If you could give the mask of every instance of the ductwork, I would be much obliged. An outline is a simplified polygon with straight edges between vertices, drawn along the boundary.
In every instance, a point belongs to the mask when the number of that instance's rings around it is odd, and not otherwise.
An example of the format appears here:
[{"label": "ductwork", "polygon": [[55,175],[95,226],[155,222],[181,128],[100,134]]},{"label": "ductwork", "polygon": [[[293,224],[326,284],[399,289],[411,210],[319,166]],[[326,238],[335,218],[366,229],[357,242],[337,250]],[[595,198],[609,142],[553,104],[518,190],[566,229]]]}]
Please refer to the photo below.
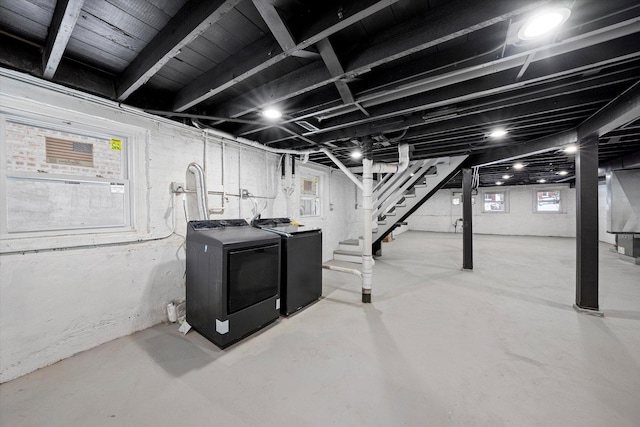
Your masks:
[{"label": "ductwork", "polygon": [[187,170],[194,174],[195,179],[196,183],[196,194],[199,217],[200,220],[205,220],[209,219],[208,210],[206,185],[204,176],[204,172],[201,166],[194,162],[189,165]]}]

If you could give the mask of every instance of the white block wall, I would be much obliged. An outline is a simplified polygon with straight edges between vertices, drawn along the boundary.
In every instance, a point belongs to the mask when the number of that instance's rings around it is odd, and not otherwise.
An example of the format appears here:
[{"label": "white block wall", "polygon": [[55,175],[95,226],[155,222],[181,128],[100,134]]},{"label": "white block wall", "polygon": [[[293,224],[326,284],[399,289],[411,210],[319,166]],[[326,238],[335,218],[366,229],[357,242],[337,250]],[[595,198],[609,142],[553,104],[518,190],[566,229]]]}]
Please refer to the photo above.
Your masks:
[{"label": "white block wall", "polygon": [[[185,254],[183,246],[186,227],[182,196],[173,196],[169,190],[171,182],[183,182],[193,188],[193,176],[186,170],[191,161],[206,166],[208,190],[224,190],[229,194],[223,214],[212,215],[213,219],[252,217],[251,200],[239,199],[240,189],[245,188],[256,196],[270,197],[264,216],[290,216],[309,226],[323,228],[323,259],[330,260],[339,240],[360,236],[362,227],[361,209],[356,209],[355,185],[338,170],[310,164],[297,166],[297,174],[312,174],[319,177],[322,209],[320,217],[300,219],[298,190],[288,199],[282,192],[277,167],[280,156],[234,143],[224,143],[224,177],[221,141],[204,135],[198,130],[147,115],[73,91],[44,83],[18,73],[4,71],[0,76],[0,107],[4,110],[18,106],[31,114],[48,116],[73,122],[97,121],[105,128],[124,126],[138,128],[143,136],[135,141],[133,169],[136,203],[135,215],[137,226],[135,232],[25,237],[5,234],[0,243],[0,382],[4,382],[121,336],[146,328],[166,320],[166,303],[185,298]],[[189,219],[196,219],[194,197],[185,196]],[[222,196],[212,194],[208,200],[210,208],[222,206]],[[177,225],[172,235],[173,214]]]},{"label": "white block wall", "polygon": [[[575,189],[565,184],[554,186],[501,186],[488,189],[481,188],[473,208],[473,232],[479,234],[519,235],[538,236],[575,237],[576,229],[576,196]],[[408,220],[409,229],[413,230],[443,232],[454,232],[454,224],[457,219],[462,217],[462,205],[453,205],[452,200],[454,193],[461,195],[461,189],[448,189],[439,191],[413,214]],[[560,188],[564,213],[534,213],[534,199],[536,191],[543,189]],[[502,213],[482,213],[482,190],[508,191],[508,212]],[[614,236],[606,232],[606,185],[599,185],[598,191],[599,205],[599,239],[604,242],[614,244],[616,240]],[[461,232],[461,224],[459,221],[456,231]]]},{"label": "white block wall", "polygon": [[616,239],[614,234],[607,233],[607,187],[605,183],[601,183],[598,188],[599,227],[599,240],[603,242],[615,245]]}]

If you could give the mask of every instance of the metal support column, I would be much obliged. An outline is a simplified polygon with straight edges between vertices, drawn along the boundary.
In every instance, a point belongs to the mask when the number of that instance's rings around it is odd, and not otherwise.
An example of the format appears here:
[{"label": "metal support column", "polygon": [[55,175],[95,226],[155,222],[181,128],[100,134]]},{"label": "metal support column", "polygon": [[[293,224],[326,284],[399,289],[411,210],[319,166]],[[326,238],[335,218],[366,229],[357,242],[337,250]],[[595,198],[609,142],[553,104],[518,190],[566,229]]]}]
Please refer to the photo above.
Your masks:
[{"label": "metal support column", "polygon": [[472,169],[468,168],[463,168],[462,171],[463,177],[462,181],[463,193],[462,201],[463,217],[463,269],[468,270],[473,270],[472,232]]},{"label": "metal support column", "polygon": [[598,136],[588,136],[579,142],[580,147],[575,159],[576,177],[576,277],[576,307],[580,309],[598,311],[598,218]]}]

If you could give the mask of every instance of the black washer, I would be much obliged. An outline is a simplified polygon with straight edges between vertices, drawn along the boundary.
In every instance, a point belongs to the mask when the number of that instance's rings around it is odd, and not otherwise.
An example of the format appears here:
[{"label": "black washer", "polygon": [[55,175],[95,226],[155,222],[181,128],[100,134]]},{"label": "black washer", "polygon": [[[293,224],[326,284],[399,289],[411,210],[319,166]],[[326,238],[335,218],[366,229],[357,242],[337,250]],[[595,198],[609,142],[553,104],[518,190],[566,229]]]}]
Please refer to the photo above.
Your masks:
[{"label": "black washer", "polygon": [[304,308],[319,299],[322,294],[322,230],[318,228],[309,228],[292,224],[289,218],[254,219],[253,226],[278,234],[281,238],[281,279],[280,288],[281,306],[281,315],[288,316]]}]

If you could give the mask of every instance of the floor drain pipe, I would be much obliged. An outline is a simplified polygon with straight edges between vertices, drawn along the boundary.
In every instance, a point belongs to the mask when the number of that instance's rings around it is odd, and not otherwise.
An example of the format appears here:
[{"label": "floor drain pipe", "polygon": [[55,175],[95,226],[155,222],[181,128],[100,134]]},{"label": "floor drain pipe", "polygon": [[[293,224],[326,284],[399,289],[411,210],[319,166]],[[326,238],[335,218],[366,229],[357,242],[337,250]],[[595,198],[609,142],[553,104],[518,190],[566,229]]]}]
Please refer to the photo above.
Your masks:
[{"label": "floor drain pipe", "polygon": [[323,264],[322,267],[324,269],[341,272],[355,275],[359,278],[362,279],[362,274],[359,270],[330,265],[326,264]]},{"label": "floor drain pipe", "polygon": [[363,166],[363,206],[364,224],[362,262],[362,303],[371,303],[371,295],[372,275],[374,262],[372,254],[372,224],[373,202],[373,174],[372,169],[373,165],[372,150],[372,139],[366,139],[363,143],[363,158],[362,162]]}]

